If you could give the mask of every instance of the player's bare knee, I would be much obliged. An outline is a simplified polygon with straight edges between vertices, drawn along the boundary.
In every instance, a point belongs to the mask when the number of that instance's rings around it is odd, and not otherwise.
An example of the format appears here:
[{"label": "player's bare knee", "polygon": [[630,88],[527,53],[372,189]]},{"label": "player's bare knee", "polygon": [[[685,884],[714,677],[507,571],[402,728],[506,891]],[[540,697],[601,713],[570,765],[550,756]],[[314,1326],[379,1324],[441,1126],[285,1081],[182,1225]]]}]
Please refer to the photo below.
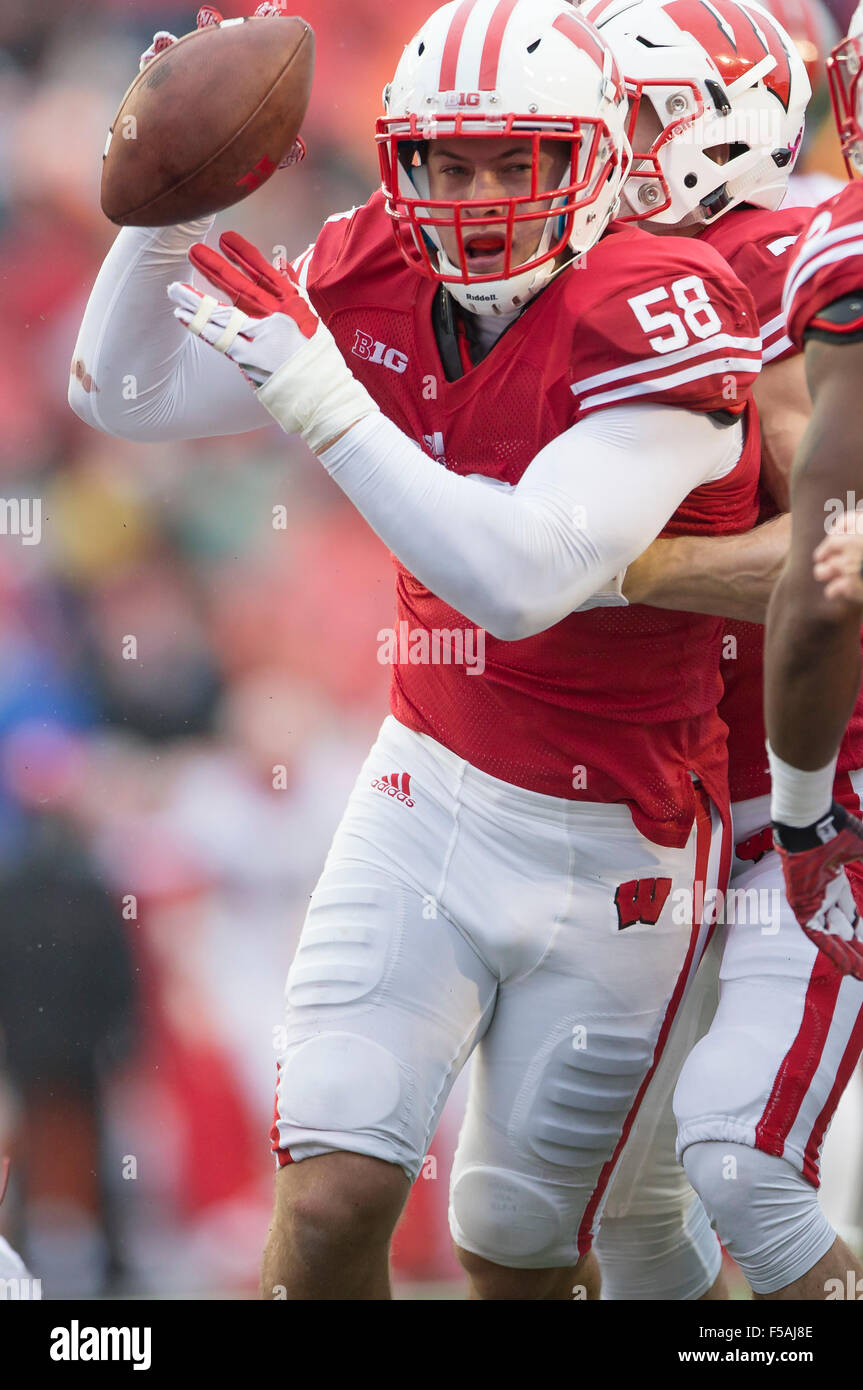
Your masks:
[{"label": "player's bare knee", "polygon": [[291,1243],[304,1249],[311,1255],[362,1245],[386,1244],[391,1236],[409,1191],[408,1179],[400,1167],[376,1158],[354,1153],[340,1152],[306,1159],[300,1163],[285,1166],[278,1174],[275,1224]]},{"label": "player's bare knee", "polygon": [[481,1301],[509,1300],[528,1301],[564,1300],[572,1298],[576,1273],[575,1269],[513,1269],[498,1265],[456,1245],[456,1253],[469,1281],[471,1297]]}]

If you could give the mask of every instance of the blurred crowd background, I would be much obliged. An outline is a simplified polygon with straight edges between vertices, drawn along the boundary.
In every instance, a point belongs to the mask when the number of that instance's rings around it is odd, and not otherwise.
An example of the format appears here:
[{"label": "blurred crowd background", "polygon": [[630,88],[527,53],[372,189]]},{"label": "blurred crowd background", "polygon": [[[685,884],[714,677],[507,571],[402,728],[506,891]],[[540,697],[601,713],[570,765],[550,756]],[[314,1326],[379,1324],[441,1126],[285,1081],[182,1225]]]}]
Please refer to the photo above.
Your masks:
[{"label": "blurred crowd background", "polygon": [[[13,1158],[0,1227],[42,1279],[44,1296],[252,1294],[270,1210],[273,1174],[268,1142],[283,984],[309,896],[355,775],[386,709],[388,669],[377,662],[377,631],[393,622],[391,563],[383,548],[304,450],[276,430],[198,443],[143,447],[102,436],[77,421],[65,402],[71,353],[90,286],[116,232],[98,207],[101,156],[109,123],[156,29],[183,34],[195,26],[195,7],[134,0],[3,0],[0,35],[0,497],[41,499],[41,542],[0,533],[0,1152]],[[309,154],[217,223],[237,228],[266,251],[301,252],[329,214],[365,201],[379,181],[373,134],[381,93],[408,39],[434,5],[427,0],[304,0],[296,5],[317,31],[317,74],[304,134]],[[407,1281],[454,1277],[445,1224],[446,1185],[459,1101],[455,1099],[397,1239],[395,1269]],[[820,96],[801,167],[844,176],[826,101]],[[836,27],[844,32],[852,0],[839,0]],[[272,526],[276,506],[286,507],[286,528]],[[226,2],[225,18],[252,11]]]}]

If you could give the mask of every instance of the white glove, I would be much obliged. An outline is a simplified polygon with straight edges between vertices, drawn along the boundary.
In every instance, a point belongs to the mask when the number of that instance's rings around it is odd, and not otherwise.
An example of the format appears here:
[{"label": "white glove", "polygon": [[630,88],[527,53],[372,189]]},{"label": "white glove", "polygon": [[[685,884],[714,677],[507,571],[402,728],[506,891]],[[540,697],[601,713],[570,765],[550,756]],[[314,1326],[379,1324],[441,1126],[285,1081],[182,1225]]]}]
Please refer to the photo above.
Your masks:
[{"label": "white glove", "polygon": [[190,248],[190,260],[203,275],[233,301],[233,306],[177,281],[168,286],[168,294],[175,306],[175,315],[187,328],[236,363],[258,393],[259,400],[287,433],[300,433],[312,449],[319,452],[357,422],[380,408],[349,370],[333,338],[299,288],[293,270],[276,271],[255,247],[236,233],[226,233],[219,239],[225,257],[201,243]]}]

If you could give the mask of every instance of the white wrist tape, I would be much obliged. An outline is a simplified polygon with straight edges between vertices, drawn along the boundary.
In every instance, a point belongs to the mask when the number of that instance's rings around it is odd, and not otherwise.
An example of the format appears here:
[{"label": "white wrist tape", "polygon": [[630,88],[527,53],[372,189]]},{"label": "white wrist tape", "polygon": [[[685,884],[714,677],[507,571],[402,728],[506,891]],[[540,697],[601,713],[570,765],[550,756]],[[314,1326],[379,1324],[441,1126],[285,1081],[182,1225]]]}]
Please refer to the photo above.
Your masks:
[{"label": "white wrist tape", "polygon": [[803,828],[812,825],[828,812],[833,799],[833,787],[838,759],[838,754],[823,768],[811,771],[801,770],[787,763],[777,755],[768,741],[767,749],[771,778],[771,819],[792,827]]},{"label": "white wrist tape", "polygon": [[256,394],[261,403],[287,433],[300,433],[311,449],[316,451],[366,416],[379,411],[379,407],[364,386],[352,375],[328,329],[321,323],[314,336],[272,375]]}]

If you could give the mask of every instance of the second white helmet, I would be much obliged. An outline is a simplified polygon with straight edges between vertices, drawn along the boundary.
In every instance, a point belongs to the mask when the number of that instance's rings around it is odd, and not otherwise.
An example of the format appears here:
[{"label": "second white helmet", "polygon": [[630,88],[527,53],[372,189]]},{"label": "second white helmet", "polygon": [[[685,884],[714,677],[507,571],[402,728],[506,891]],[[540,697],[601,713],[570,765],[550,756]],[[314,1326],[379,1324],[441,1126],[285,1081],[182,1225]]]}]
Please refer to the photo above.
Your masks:
[{"label": "second white helmet", "polygon": [[581,9],[610,43],[624,72],[631,105],[629,133],[634,162],[622,193],[622,215],[632,219],[647,218],[671,225],[710,222],[741,202],[775,210],[784,198],[802,138],[805,112],[811,93],[805,66],[793,42],[775,18],[750,0],[668,0],[591,0]]}]

